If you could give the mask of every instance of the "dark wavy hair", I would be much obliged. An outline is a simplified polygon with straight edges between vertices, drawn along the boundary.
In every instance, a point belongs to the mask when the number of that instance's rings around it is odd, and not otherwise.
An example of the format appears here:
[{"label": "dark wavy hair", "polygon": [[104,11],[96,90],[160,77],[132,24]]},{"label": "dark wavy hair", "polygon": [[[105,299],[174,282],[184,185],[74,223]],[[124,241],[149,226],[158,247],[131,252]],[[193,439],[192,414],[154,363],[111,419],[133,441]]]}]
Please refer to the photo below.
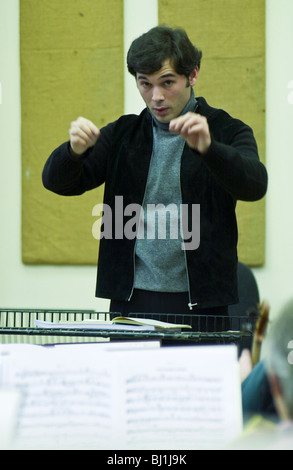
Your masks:
[{"label": "dark wavy hair", "polygon": [[127,61],[128,71],[135,76],[137,72],[148,74],[154,73],[161,69],[163,64],[166,60],[170,61],[177,74],[184,75],[188,78],[190,74],[196,67],[200,68],[202,52],[193,45],[184,30],[180,28],[173,29],[165,25],[155,27],[142,35],[133,41],[129,49],[127,56]]}]

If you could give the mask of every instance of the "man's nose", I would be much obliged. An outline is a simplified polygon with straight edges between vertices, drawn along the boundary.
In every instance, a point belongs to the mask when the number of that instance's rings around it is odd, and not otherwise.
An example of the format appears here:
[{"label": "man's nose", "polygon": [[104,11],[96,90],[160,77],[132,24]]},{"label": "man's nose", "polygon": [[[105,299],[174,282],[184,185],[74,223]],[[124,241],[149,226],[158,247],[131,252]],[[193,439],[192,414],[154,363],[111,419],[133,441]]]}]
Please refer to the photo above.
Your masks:
[{"label": "man's nose", "polygon": [[164,95],[162,91],[161,87],[153,87],[153,93],[152,97],[153,101],[163,101],[164,99]]}]

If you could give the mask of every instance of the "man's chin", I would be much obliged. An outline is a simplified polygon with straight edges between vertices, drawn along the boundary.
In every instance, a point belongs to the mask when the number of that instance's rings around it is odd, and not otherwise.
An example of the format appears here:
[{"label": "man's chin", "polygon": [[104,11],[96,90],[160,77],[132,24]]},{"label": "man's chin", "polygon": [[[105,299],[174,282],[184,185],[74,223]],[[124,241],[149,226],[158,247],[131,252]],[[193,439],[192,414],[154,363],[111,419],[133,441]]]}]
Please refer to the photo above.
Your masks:
[{"label": "man's chin", "polygon": [[156,120],[159,122],[163,124],[165,124],[169,123],[172,119],[169,114],[165,116],[156,115],[158,114],[153,112],[152,111],[152,115],[156,118]]}]

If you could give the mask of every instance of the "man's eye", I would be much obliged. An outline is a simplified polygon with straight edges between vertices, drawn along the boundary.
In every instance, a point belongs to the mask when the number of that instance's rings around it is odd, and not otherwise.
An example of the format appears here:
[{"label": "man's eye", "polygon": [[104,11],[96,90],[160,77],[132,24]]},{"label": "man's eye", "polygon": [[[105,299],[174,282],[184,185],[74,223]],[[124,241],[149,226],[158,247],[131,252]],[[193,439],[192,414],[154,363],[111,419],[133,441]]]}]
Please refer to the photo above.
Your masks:
[{"label": "man's eye", "polygon": [[150,83],[146,82],[141,82],[141,86],[145,88],[148,88],[150,85]]},{"label": "man's eye", "polygon": [[174,82],[171,80],[167,80],[166,82],[165,80],[165,85],[168,87],[173,85]]}]

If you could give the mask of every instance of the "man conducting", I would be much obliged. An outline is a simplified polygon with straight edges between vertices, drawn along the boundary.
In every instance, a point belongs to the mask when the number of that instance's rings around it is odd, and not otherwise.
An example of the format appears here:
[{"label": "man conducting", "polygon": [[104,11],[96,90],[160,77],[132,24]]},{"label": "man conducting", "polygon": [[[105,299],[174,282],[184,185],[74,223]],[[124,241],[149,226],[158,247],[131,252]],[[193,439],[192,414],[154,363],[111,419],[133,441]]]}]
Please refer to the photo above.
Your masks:
[{"label": "man conducting", "polygon": [[[228,304],[237,304],[237,224],[235,212],[237,200],[256,201],[264,197],[267,187],[267,172],[258,155],[257,145],[251,128],[222,110],[211,108],[203,97],[196,98],[193,90],[198,78],[202,54],[190,41],[184,30],[159,25],[133,41],[127,55],[128,70],[135,77],[136,85],[147,107],[138,115],[126,115],[100,129],[93,123],[82,116],[70,124],[70,140],[53,151],[43,169],[43,183],[46,188],[60,195],[78,195],[105,183],[104,204],[110,210],[113,224],[123,215],[125,226],[131,215],[131,208],[140,207],[141,211],[134,236],[127,236],[127,231],[105,235],[100,239],[96,296],[111,300],[110,311],[125,314],[132,312],[190,314],[228,316]],[[168,209],[170,220],[163,237],[159,235],[159,210]],[[177,224],[180,229],[175,237],[172,228]],[[158,209],[155,217],[150,208]],[[118,206],[119,197],[119,214],[114,213]]]}]

